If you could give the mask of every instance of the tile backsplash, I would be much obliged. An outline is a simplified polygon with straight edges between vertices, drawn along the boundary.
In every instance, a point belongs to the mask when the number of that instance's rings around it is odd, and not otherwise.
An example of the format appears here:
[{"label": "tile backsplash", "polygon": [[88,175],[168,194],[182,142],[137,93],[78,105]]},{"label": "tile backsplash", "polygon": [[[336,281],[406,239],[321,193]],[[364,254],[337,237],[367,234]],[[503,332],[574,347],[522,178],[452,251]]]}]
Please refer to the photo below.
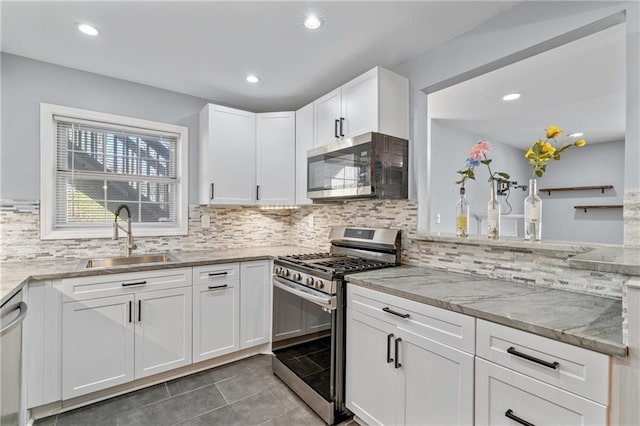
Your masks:
[{"label": "tile backsplash", "polygon": [[[326,250],[329,246],[328,237],[330,225],[343,225],[398,228],[403,231],[402,259],[404,263],[484,276],[542,286],[618,298],[622,297],[622,284],[629,278],[622,275],[573,269],[568,266],[568,252],[520,250],[480,245],[464,245],[446,242],[413,241],[408,237],[417,230],[418,212],[417,202],[410,200],[370,200],[336,204],[305,206],[295,210],[262,210],[258,208],[191,206],[189,210],[189,235],[174,237],[137,237],[138,253],[218,249],[280,245],[301,245]],[[36,259],[75,258],[123,254],[124,242],[107,239],[87,239],[43,241],[39,239],[39,218],[37,203],[23,203],[23,205],[4,205],[0,210],[0,232],[1,244],[0,261],[26,261]],[[210,228],[202,228],[200,217],[204,214],[210,215]]]}]

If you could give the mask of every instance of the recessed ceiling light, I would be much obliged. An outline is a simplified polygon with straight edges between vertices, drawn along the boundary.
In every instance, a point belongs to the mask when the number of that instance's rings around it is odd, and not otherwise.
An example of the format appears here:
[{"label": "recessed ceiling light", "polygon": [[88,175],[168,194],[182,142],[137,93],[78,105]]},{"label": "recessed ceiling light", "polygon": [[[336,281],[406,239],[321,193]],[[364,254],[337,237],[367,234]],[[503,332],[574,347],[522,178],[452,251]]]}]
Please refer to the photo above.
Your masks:
[{"label": "recessed ceiling light", "polygon": [[250,83],[256,83],[260,81],[260,78],[258,76],[252,75],[250,75],[246,77],[246,81]]},{"label": "recessed ceiling light", "polygon": [[311,15],[306,18],[306,19],[304,23],[305,27],[309,29],[318,29],[322,24],[322,20],[315,16]]},{"label": "recessed ceiling light", "polygon": [[86,24],[78,24],[77,26],[78,30],[85,34],[92,36],[97,36],[99,32],[96,28],[90,25]]},{"label": "recessed ceiling light", "polygon": [[503,100],[506,101],[510,101],[518,99],[522,96],[521,95],[520,93],[511,93],[502,97]]},{"label": "recessed ceiling light", "polygon": [[576,132],[578,133],[573,133],[569,135],[569,136],[574,138],[583,136],[585,134],[581,132]]}]

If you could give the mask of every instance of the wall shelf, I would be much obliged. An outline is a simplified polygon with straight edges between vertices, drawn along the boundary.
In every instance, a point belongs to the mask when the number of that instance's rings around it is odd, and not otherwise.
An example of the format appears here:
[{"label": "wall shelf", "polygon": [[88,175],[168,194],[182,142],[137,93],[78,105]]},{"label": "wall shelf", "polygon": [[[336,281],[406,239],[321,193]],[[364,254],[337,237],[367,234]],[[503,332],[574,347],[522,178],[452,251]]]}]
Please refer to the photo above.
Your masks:
[{"label": "wall shelf", "polygon": [[602,194],[604,194],[605,189],[612,189],[615,187],[612,185],[598,185],[594,186],[587,186],[565,187],[547,188],[543,188],[539,189],[539,192],[547,192],[551,196],[551,192],[562,191],[570,191],[593,190],[601,190]]},{"label": "wall shelf", "polygon": [[619,209],[623,208],[623,205],[578,205],[574,206],[574,209],[583,209],[585,213],[586,213],[588,209]]}]

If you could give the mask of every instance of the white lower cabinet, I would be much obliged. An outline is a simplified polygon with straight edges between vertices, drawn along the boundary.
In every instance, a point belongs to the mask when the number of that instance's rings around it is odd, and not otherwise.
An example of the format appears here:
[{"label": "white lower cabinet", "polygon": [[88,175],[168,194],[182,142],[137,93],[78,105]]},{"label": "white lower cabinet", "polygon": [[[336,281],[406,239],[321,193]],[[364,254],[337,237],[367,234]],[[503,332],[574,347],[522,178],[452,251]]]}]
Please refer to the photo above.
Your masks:
[{"label": "white lower cabinet", "polygon": [[513,425],[522,424],[570,426],[575,425],[607,425],[607,407],[565,391],[532,378],[484,360],[477,357],[476,364],[476,425]]},{"label": "white lower cabinet", "polygon": [[271,269],[272,261],[261,261],[241,262],[240,267],[240,349],[246,348],[269,342],[271,338]]},{"label": "white lower cabinet", "polygon": [[[446,345],[411,331],[416,325],[423,327],[417,321],[420,308],[413,303],[388,295],[361,288],[354,289],[349,285],[347,317],[347,386],[346,395],[347,407],[369,425],[467,425],[473,423],[473,385],[474,355]],[[465,331],[465,339],[474,332],[472,322],[468,325],[469,317],[457,314]],[[428,318],[433,318],[433,308],[429,308]],[[382,307],[377,310],[375,302],[380,302]]]},{"label": "white lower cabinet", "polygon": [[193,291],[194,298],[193,311],[193,362],[199,362],[239,350],[239,280],[223,281],[225,280],[209,284],[194,286]]},{"label": "white lower cabinet", "polygon": [[[62,304],[62,399],[68,399],[190,364],[192,363],[192,304],[191,269],[173,270],[183,273],[185,278],[179,287],[153,290],[154,284],[141,281],[130,284],[132,274],[122,274],[117,276],[124,284],[120,290],[125,294],[72,301]],[[74,284],[73,279],[64,281],[62,286]],[[96,287],[102,286],[103,279],[96,279]],[[101,292],[96,290],[95,295],[100,296]],[[103,292],[109,294],[110,290]]]}]

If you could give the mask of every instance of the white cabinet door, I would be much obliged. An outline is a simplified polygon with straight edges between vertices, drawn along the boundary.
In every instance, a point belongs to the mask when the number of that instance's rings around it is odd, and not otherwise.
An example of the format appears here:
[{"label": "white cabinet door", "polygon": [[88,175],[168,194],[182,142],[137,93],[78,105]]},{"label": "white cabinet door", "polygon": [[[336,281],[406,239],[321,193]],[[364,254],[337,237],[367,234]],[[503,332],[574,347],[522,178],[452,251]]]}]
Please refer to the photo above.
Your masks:
[{"label": "white cabinet door", "polygon": [[198,362],[239,350],[239,281],[224,281],[193,287],[193,363]]},{"label": "white cabinet door", "polygon": [[398,348],[400,354],[395,354],[402,366],[404,388],[400,393],[404,395],[404,406],[399,407],[398,424],[415,425],[473,425],[474,411],[474,356],[472,355],[415,335],[410,333],[401,333],[402,341]]},{"label": "white cabinet door", "polygon": [[379,123],[378,110],[379,112],[378,76],[377,67],[362,75],[342,86],[342,110],[341,117],[343,118],[342,127],[342,134],[346,138],[354,137],[367,132],[379,132]]},{"label": "white cabinet door", "polygon": [[514,417],[536,425],[561,425],[565,426],[578,425],[607,425],[607,407],[528,377],[479,358],[476,358],[475,419],[477,425],[513,425],[524,424],[517,421]]},{"label": "white cabinet door", "polygon": [[402,402],[399,392],[400,369],[395,367],[393,360],[394,332],[395,326],[347,308],[347,322],[346,405],[354,414],[362,419],[369,425],[398,425],[396,414],[398,405]]},{"label": "white cabinet door", "polygon": [[273,342],[294,337],[299,336],[305,333],[305,309],[304,299],[283,290],[277,288],[273,288],[274,309],[273,326]]},{"label": "white cabinet door", "polygon": [[200,204],[245,205],[255,204],[256,184],[256,115],[250,112],[209,104],[200,112]]},{"label": "white cabinet door", "polygon": [[340,139],[339,128],[339,121],[342,109],[341,102],[341,89],[339,88],[313,102],[314,108],[314,146],[317,147],[336,142]]},{"label": "white cabinet door", "polygon": [[135,379],[191,364],[192,360],[192,287],[183,287],[173,289],[152,291],[136,294],[135,313]]},{"label": "white cabinet door", "polygon": [[134,295],[121,295],[77,302],[64,303],[62,309],[62,399],[68,399],[134,380],[134,335],[133,314]]},{"label": "white cabinet door", "polygon": [[296,162],[295,160],[296,168],[295,172],[296,176],[295,184],[296,186],[295,193],[295,205],[312,204],[312,200],[307,198],[307,151],[314,148],[314,104],[312,103],[296,111]]},{"label": "white cabinet door", "polygon": [[293,205],[295,201],[295,112],[258,113],[256,126],[257,136],[257,182],[256,195],[257,203],[263,205]]},{"label": "white cabinet door", "polygon": [[240,271],[240,347],[242,349],[269,342],[271,338],[270,334],[271,330],[271,261],[241,262]]}]

